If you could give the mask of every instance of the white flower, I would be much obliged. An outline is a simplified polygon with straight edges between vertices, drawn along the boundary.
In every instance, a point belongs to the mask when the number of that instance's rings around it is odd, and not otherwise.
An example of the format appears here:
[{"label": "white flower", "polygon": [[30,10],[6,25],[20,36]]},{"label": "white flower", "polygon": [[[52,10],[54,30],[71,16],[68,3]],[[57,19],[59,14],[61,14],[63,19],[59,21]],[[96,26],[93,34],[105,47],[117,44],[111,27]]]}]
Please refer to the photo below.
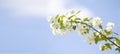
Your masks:
[{"label": "white flower", "polygon": [[113,29],[114,25],[114,23],[108,22],[109,23],[105,26],[107,26],[106,31],[109,32]]},{"label": "white flower", "polygon": [[56,35],[59,34],[64,35],[65,34],[64,30],[58,29],[53,29],[52,33],[54,34],[52,35]]},{"label": "white flower", "polygon": [[50,26],[50,28],[55,29],[57,28],[57,24],[53,23],[51,23]]},{"label": "white flower", "polygon": [[91,34],[87,34],[86,41],[86,42],[90,43],[90,44],[95,42],[95,37]]},{"label": "white flower", "polygon": [[106,30],[108,32],[110,32],[112,29],[112,27],[107,27]]},{"label": "white flower", "polygon": [[62,35],[66,34],[65,33],[64,30],[58,29],[58,33]]},{"label": "white flower", "polygon": [[74,30],[70,29],[67,28],[68,33],[69,32],[72,32]]},{"label": "white flower", "polygon": [[86,29],[87,27],[83,25],[79,25],[81,26],[78,26],[78,33],[79,35],[83,35],[86,31]]},{"label": "white flower", "polygon": [[110,22],[108,22],[107,27],[109,27],[113,28],[114,27],[114,23]]},{"label": "white flower", "polygon": [[59,34],[57,30],[58,29],[53,29],[52,33],[54,34],[52,35],[56,35]]},{"label": "white flower", "polygon": [[101,18],[97,17],[95,18],[93,18],[92,24],[93,26],[100,25],[102,23]]},{"label": "white flower", "polygon": [[66,31],[71,32],[73,31],[71,27],[72,26],[66,26]]},{"label": "white flower", "polygon": [[52,16],[50,16],[47,18],[48,22],[52,22]]}]

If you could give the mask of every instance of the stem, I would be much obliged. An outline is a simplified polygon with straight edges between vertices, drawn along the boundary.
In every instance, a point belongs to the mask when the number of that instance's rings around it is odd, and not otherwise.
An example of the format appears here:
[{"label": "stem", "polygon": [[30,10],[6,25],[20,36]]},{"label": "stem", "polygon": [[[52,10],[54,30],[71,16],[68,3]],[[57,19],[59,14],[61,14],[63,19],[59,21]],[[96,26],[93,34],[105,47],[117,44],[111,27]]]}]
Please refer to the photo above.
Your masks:
[{"label": "stem", "polygon": [[80,22],[76,22],[78,23],[82,23],[88,26],[94,30],[95,31],[102,35],[102,36],[114,45],[119,48],[120,48],[120,46],[119,46],[110,39],[108,38],[103,34],[93,27],[89,25],[86,23]]}]

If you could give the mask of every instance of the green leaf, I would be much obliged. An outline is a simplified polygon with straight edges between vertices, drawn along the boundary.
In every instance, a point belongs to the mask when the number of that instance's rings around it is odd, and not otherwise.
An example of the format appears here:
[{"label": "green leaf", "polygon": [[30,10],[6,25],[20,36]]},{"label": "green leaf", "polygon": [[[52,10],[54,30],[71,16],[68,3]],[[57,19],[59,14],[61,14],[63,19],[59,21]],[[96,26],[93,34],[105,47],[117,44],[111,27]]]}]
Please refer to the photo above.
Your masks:
[{"label": "green leaf", "polygon": [[119,48],[114,49],[120,53],[120,48]]},{"label": "green leaf", "polygon": [[73,15],[67,18],[70,20],[73,16],[74,18],[74,15]]},{"label": "green leaf", "polygon": [[59,14],[58,13],[55,17],[53,22],[55,22],[53,23],[57,22],[60,17],[59,18]]},{"label": "green leaf", "polygon": [[97,35],[95,38],[95,43],[96,45],[99,41],[99,37]]},{"label": "green leaf", "polygon": [[108,43],[105,44],[101,46],[101,51],[105,51],[109,49],[111,49],[111,45]]},{"label": "green leaf", "polygon": [[105,46],[103,45],[101,45],[100,48],[101,51],[105,51]]},{"label": "green leaf", "polygon": [[104,35],[108,36],[112,33],[111,32],[110,30],[109,32],[105,30],[103,31],[107,34]]},{"label": "green leaf", "polygon": [[101,41],[105,40],[103,39],[98,36],[96,36],[95,39],[95,44],[96,44],[100,41]]},{"label": "green leaf", "polygon": [[63,26],[63,25],[59,28],[63,30],[66,28]]},{"label": "green leaf", "polygon": [[79,10],[75,13],[78,14],[80,13],[80,10]]},{"label": "green leaf", "polygon": [[94,36],[98,35],[97,34],[97,32],[93,32]]},{"label": "green leaf", "polygon": [[65,28],[65,26],[63,24],[63,19],[60,19],[59,26],[60,24],[60,29],[64,30]]},{"label": "green leaf", "polygon": [[60,23],[60,17],[58,20],[58,23]]},{"label": "green leaf", "polygon": [[61,18],[64,18],[65,16],[66,15],[62,15]]},{"label": "green leaf", "polygon": [[102,25],[99,25],[99,28],[102,29],[103,29]]},{"label": "green leaf", "polygon": [[86,32],[89,33],[89,29],[86,29]]},{"label": "green leaf", "polygon": [[60,16],[60,18],[58,20],[59,25],[60,29],[64,30],[65,28],[65,26],[63,24],[64,15]]},{"label": "green leaf", "polygon": [[120,39],[116,38],[115,39],[116,43],[120,46]]},{"label": "green leaf", "polygon": [[59,18],[59,14],[58,13],[55,17],[55,19],[58,19]]},{"label": "green leaf", "polygon": [[111,45],[108,43],[106,43],[105,46],[110,49],[111,49]]},{"label": "green leaf", "polygon": [[88,21],[88,18],[84,18],[83,22],[84,21]]},{"label": "green leaf", "polygon": [[79,18],[75,18],[74,21],[78,20],[82,20]]},{"label": "green leaf", "polygon": [[76,30],[76,26],[73,26],[73,30]]}]

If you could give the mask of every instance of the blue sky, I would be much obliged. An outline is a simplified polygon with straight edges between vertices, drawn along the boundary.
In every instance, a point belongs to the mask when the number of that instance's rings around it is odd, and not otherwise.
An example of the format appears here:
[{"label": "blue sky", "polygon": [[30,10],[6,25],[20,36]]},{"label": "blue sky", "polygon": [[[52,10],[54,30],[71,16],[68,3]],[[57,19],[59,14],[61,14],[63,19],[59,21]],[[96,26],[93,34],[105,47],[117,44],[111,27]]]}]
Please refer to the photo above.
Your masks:
[{"label": "blue sky", "polygon": [[99,49],[99,44],[97,45],[94,44],[90,45],[89,44],[85,42],[85,37],[83,36],[79,36],[76,32],[70,33],[65,34],[67,35],[62,36],[58,35],[54,36],[52,33],[52,31],[49,26],[49,24],[46,19],[48,15],[49,16],[51,15],[53,16],[57,13],[63,13],[68,10],[71,9],[79,9],[83,11],[81,14],[81,17],[85,17],[86,16],[90,17],[94,16],[98,16],[102,18],[104,24],[105,24],[110,21],[115,23],[115,26],[114,31],[120,33],[120,22],[119,24],[120,18],[120,3],[119,5],[120,0],[0,0],[0,54],[120,54],[114,50],[110,50],[105,52],[101,52]]}]

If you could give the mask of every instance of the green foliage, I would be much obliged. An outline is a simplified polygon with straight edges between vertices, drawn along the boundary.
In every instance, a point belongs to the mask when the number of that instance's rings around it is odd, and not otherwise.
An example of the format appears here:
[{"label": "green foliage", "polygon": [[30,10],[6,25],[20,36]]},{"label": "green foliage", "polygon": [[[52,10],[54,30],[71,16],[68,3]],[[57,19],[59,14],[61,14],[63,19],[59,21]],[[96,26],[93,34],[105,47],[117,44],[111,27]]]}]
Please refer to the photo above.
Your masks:
[{"label": "green foliage", "polygon": [[111,45],[108,43],[105,44],[100,46],[101,51],[105,51],[109,49],[111,49]]}]

